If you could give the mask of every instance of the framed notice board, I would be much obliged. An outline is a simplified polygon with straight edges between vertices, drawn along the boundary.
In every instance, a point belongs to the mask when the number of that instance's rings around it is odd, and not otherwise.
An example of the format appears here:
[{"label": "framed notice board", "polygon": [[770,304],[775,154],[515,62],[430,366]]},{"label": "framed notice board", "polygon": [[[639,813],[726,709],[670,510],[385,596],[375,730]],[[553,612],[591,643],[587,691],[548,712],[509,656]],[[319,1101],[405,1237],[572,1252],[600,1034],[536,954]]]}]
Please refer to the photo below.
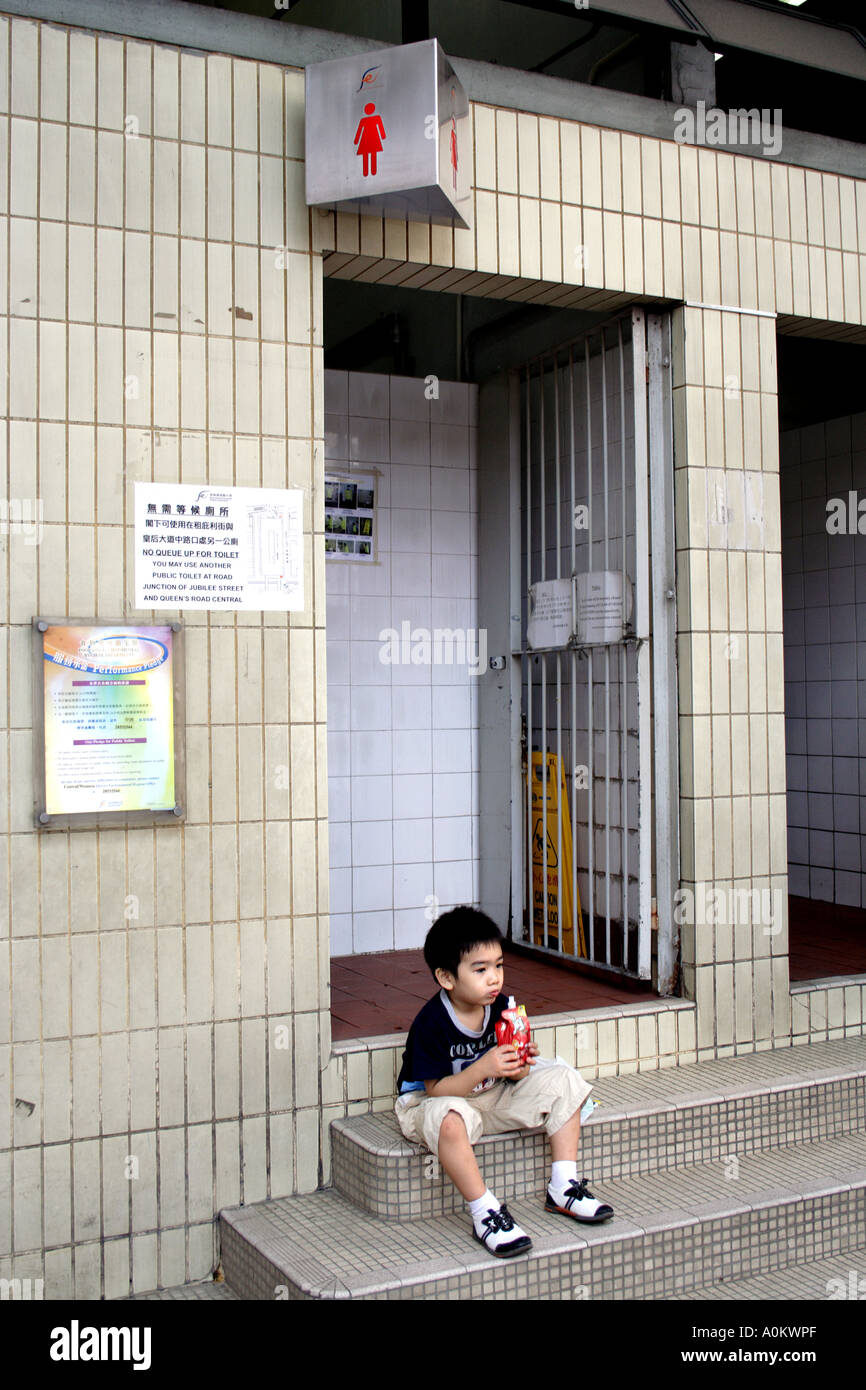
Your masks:
[{"label": "framed notice board", "polygon": [[36,825],[42,829],[174,823],[183,819],[185,807],[183,636],[180,624],[146,625],[123,620],[33,618],[34,697],[34,805]]}]

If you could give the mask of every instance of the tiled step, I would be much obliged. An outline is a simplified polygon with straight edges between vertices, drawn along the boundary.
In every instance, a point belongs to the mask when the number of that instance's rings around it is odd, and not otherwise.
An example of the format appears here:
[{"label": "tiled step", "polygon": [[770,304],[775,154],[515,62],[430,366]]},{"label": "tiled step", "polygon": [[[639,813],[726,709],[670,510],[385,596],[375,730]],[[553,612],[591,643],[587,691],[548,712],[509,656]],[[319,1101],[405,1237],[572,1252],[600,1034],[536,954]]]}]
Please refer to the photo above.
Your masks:
[{"label": "tiled step", "polygon": [[616,1218],[595,1228],[546,1213],[538,1198],[508,1200],[513,1216],[533,1237],[533,1249],[527,1257],[499,1261],[472,1241],[466,1214],[434,1216],[425,1222],[388,1222],[361,1209],[334,1190],[223,1211],[220,1218],[223,1266],[227,1283],[242,1299],[522,1299],[665,1299],[727,1281],[763,1276],[783,1267],[857,1251],[862,1244],[866,1209],[866,1133],[859,1133],[738,1156],[736,1177],[729,1166],[717,1161],[595,1183],[595,1194],[615,1207]]},{"label": "tiled step", "polygon": [[[866,1039],[858,1038],[758,1053],[736,1058],[595,1081],[592,1096],[602,1104],[581,1130],[579,1170],[591,1177],[591,1184],[693,1164],[724,1160],[801,1142],[825,1140],[866,1129]],[[336,1190],[362,1208],[386,1220],[406,1222],[464,1210],[461,1197],[426,1150],[404,1140],[392,1112],[381,1112],[332,1122],[332,1179]],[[488,1186],[500,1196],[528,1197],[543,1194],[549,1171],[549,1151],[543,1130],[483,1137],[475,1147]]]},{"label": "tiled step", "polygon": [[[817,1301],[862,1299],[866,1293],[866,1247],[818,1260],[803,1262],[752,1278],[713,1283],[705,1288],[676,1294],[658,1295],[658,1301]],[[224,1284],[208,1280],[156,1291],[128,1296],[121,1301],[184,1301],[219,1300],[238,1301],[238,1296]]]},{"label": "tiled step", "polygon": [[814,1303],[845,1300],[862,1300],[866,1295],[866,1246],[844,1254],[800,1263],[750,1278],[715,1283],[702,1289],[667,1296],[665,1301],[809,1301]]},{"label": "tiled step", "polygon": [[239,1301],[239,1295],[232,1290],[223,1282],[217,1282],[212,1279],[208,1279],[160,1290],[130,1295],[116,1301]]}]

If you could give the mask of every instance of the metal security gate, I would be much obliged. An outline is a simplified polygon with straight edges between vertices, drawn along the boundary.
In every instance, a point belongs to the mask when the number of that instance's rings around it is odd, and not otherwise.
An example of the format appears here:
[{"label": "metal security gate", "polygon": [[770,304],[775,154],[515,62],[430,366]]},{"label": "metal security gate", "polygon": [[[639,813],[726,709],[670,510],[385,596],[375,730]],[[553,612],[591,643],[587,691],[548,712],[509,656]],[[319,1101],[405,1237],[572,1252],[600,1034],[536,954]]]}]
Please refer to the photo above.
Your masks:
[{"label": "metal security gate", "polygon": [[652,976],[653,928],[659,927],[658,991],[671,990],[675,928],[672,908],[678,870],[674,570],[668,319],[636,309],[531,362],[520,373],[521,459],[512,463],[512,508],[519,504],[521,522],[512,542],[512,565],[521,567],[521,646],[512,653],[512,691],[521,708],[521,746],[512,770],[512,804],[523,812],[512,816],[512,936],[536,949],[646,980]]}]

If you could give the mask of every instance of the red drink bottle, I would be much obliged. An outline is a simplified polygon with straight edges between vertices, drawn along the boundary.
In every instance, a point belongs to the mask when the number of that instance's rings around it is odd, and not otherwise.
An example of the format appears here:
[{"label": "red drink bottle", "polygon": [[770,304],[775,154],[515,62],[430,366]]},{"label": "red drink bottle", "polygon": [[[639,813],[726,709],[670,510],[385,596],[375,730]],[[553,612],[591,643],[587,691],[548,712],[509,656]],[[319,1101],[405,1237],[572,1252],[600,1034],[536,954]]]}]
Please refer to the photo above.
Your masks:
[{"label": "red drink bottle", "polygon": [[517,1050],[521,1066],[525,1065],[527,1060],[527,1048],[531,1038],[530,1025],[523,1005],[516,1006],[515,996],[509,996],[508,1005],[495,1026],[496,1035],[499,1045],[513,1045]]}]

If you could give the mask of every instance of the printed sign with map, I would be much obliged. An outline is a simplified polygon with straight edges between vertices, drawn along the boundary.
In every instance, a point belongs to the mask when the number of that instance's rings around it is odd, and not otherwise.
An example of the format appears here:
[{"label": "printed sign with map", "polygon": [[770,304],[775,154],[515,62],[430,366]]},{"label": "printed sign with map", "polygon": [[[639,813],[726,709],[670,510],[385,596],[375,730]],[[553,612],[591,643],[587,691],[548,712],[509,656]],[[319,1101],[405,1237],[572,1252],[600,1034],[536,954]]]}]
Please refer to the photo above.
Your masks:
[{"label": "printed sign with map", "polygon": [[136,608],[225,608],[298,611],[304,609],[303,554],[303,490],[264,489],[190,484],[135,483]]}]

